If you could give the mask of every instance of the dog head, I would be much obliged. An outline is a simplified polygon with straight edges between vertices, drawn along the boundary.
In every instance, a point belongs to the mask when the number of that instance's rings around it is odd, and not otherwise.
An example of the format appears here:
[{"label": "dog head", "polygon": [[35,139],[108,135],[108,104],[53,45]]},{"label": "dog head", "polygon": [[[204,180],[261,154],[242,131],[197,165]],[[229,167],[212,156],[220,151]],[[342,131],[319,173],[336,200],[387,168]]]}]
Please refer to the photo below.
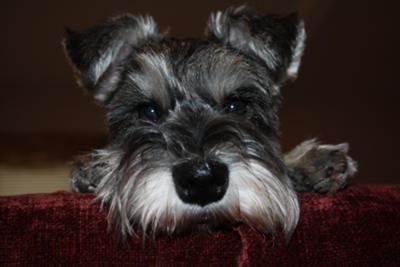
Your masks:
[{"label": "dog head", "polygon": [[279,225],[287,235],[291,233],[297,224],[299,213],[298,202],[286,175],[286,168],[282,161],[278,137],[278,126],[279,87],[286,81],[296,76],[304,46],[305,35],[303,22],[295,15],[284,17],[256,13],[244,6],[212,14],[208,22],[207,33],[205,38],[179,40],[165,37],[159,32],[153,18],[127,15],[109,19],[104,23],[79,33],[70,32],[64,42],[64,47],[81,85],[89,91],[106,109],[110,133],[110,145],[99,153],[99,157],[107,166],[107,172],[101,179],[96,192],[101,200],[110,206],[110,223],[124,235],[132,233],[132,225],[140,225],[144,231],[162,231],[170,233],[189,228],[210,228],[223,224],[241,221],[263,232],[271,232]]}]

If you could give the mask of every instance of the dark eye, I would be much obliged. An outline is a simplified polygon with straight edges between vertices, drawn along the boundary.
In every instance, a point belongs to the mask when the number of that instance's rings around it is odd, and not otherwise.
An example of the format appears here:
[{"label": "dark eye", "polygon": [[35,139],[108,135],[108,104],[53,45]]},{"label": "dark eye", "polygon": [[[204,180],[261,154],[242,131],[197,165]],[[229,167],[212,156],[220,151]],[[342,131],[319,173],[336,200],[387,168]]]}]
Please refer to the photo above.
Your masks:
[{"label": "dark eye", "polygon": [[334,168],[330,166],[331,167],[328,167],[325,171],[325,175],[326,177],[330,177],[333,173],[334,172]]},{"label": "dark eye", "polygon": [[235,100],[228,101],[225,106],[225,108],[228,113],[232,113],[243,114],[246,110],[246,106],[244,102],[238,99],[233,99]]},{"label": "dark eye", "polygon": [[161,115],[159,110],[157,106],[153,104],[144,104],[140,109],[140,110],[139,114],[140,118],[144,118],[149,120],[153,122],[157,122],[160,118]]}]

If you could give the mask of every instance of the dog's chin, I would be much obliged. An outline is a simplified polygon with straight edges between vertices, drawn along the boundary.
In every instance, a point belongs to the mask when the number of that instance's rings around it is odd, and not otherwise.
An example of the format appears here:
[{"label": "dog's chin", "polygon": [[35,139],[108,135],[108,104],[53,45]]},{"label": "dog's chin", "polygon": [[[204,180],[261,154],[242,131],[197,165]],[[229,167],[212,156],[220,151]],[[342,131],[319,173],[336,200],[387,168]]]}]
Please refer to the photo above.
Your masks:
[{"label": "dog's chin", "polygon": [[[194,212],[190,212],[190,216],[182,217],[179,223],[173,227],[166,225],[159,225],[158,229],[149,229],[145,232],[149,235],[156,236],[165,234],[169,235],[174,234],[210,233],[211,233],[217,230],[225,229],[229,229],[233,226],[241,222],[230,219],[211,212],[209,208],[203,206],[201,211]],[[139,228],[143,228],[144,227],[138,224]],[[189,206],[188,209],[192,209]]]},{"label": "dog's chin", "polygon": [[[129,179],[121,179],[126,183],[115,186],[115,178],[111,175],[106,176],[97,189],[98,198],[109,207],[109,222],[114,231],[125,237],[135,233],[134,229],[138,228],[147,235],[155,236],[162,232],[168,234],[198,231],[207,232],[242,222],[263,233],[273,233],[277,228],[281,228],[286,236],[290,236],[297,224],[299,216],[299,207],[297,197],[287,179],[278,178],[260,163],[250,160],[246,163],[240,162],[229,164],[229,185],[225,194],[222,199],[204,206],[189,204],[182,201],[176,192],[173,181],[171,171],[167,168],[153,169],[142,177],[140,170],[130,174]],[[107,178],[114,181],[107,182]]]}]

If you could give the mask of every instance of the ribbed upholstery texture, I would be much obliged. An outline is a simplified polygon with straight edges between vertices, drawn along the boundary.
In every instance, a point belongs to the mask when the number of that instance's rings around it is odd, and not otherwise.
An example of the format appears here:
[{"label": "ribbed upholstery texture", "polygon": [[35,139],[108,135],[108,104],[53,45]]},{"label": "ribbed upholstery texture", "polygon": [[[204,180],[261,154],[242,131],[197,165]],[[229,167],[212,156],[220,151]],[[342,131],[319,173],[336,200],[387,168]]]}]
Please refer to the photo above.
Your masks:
[{"label": "ribbed upholstery texture", "polygon": [[143,241],[141,235],[134,236],[125,244],[118,242],[107,231],[107,211],[100,211],[99,203],[93,203],[94,195],[64,192],[0,197],[0,266],[353,266],[400,266],[400,185],[353,185],[341,192],[325,196],[312,193],[303,193],[299,195],[301,204],[301,218],[299,224],[290,241],[286,244],[281,234],[263,235],[244,225],[214,232],[210,234],[198,233],[170,236],[161,236]]}]

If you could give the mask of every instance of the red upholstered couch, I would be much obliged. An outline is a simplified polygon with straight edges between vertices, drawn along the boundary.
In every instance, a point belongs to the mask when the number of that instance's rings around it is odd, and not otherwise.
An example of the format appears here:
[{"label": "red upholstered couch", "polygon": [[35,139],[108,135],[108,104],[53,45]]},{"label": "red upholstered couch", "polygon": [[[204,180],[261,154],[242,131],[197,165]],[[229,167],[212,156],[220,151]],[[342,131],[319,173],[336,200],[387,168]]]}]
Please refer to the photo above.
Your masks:
[{"label": "red upholstered couch", "polygon": [[148,240],[144,245],[139,237],[133,237],[129,246],[117,243],[107,232],[106,214],[99,211],[99,204],[92,204],[93,195],[62,192],[43,194],[0,197],[0,266],[146,266],[150,265],[167,266],[307,266],[400,266],[400,185],[356,185],[336,194],[325,196],[309,193],[300,194],[302,212],[300,222],[290,242],[286,245],[279,235],[273,239],[269,236],[264,236],[242,225],[230,230],[215,232],[211,234],[194,234],[182,236],[160,237],[154,241]]}]

